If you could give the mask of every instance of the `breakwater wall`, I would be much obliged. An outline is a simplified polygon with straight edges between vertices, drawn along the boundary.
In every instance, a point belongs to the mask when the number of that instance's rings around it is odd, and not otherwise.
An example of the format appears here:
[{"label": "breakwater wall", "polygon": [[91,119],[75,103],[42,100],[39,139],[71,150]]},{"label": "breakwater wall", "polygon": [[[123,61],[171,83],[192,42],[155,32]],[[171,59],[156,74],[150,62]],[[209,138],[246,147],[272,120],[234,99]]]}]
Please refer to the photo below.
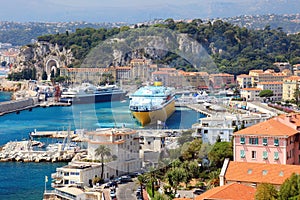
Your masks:
[{"label": "breakwater wall", "polygon": [[38,104],[37,105],[38,100],[37,97],[33,97],[35,98],[29,98],[18,100],[9,101],[5,102],[1,102],[0,105],[0,116],[8,113],[22,111],[20,110],[30,109],[37,106]]}]

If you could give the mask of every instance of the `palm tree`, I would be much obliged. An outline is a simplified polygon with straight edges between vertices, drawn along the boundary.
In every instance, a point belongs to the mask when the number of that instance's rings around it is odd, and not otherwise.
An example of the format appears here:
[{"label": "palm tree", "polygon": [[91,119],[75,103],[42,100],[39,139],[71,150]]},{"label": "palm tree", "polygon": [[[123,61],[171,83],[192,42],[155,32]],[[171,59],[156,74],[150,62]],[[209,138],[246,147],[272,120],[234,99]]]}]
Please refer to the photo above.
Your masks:
[{"label": "palm tree", "polygon": [[104,145],[99,145],[99,147],[95,150],[95,154],[96,156],[100,155],[101,159],[101,170],[102,168],[101,175],[101,180],[103,180],[104,172],[104,157],[109,156],[111,156],[111,149],[108,147]]},{"label": "palm tree", "polygon": [[147,177],[144,175],[142,174],[138,176],[137,179],[138,183],[140,186],[141,192],[141,196],[143,200],[143,186],[146,182],[147,184]]}]

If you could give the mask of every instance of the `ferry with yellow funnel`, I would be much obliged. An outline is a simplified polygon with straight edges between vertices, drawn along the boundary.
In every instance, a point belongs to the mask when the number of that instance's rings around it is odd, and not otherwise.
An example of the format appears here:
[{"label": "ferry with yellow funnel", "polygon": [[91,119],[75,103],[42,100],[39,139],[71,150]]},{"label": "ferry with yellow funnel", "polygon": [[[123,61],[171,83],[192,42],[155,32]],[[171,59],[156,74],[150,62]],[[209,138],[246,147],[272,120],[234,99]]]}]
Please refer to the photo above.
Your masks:
[{"label": "ferry with yellow funnel", "polygon": [[175,109],[175,96],[172,88],[167,87],[163,86],[161,82],[155,82],[153,86],[145,86],[138,89],[135,93],[130,96],[130,101],[129,108],[134,118],[136,118],[139,123],[143,126],[148,124],[163,123],[174,113]]}]

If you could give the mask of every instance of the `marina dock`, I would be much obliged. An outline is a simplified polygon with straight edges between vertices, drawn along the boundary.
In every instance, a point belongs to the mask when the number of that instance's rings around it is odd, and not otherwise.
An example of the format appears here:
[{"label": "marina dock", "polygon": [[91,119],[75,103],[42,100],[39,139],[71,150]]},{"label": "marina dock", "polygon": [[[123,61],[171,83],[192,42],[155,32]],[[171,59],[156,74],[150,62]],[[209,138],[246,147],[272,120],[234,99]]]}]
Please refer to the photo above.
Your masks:
[{"label": "marina dock", "polygon": [[72,140],[70,141],[82,142],[87,140],[87,138],[83,137],[83,134],[81,130],[73,131],[38,131],[34,130],[33,132],[30,132],[30,136],[33,138],[49,137],[50,138],[59,138],[61,139],[69,137]]}]

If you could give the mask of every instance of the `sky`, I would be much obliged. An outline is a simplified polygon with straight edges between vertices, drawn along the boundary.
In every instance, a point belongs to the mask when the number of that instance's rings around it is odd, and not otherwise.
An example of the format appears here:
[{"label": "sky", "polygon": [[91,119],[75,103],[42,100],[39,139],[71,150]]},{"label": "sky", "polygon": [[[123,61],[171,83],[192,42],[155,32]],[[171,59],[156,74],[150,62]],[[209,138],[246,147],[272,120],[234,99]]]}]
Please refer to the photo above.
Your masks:
[{"label": "sky", "polygon": [[53,0],[8,0],[0,6],[0,21],[7,21],[26,22],[30,21],[39,22],[64,22],[75,21],[98,22],[118,22],[135,23],[158,19],[165,19],[169,18],[178,19],[193,19],[198,18],[203,19],[220,17],[220,18],[244,15],[269,14],[294,14],[300,12],[300,4],[299,0],[151,0],[149,1],[137,0]]}]

